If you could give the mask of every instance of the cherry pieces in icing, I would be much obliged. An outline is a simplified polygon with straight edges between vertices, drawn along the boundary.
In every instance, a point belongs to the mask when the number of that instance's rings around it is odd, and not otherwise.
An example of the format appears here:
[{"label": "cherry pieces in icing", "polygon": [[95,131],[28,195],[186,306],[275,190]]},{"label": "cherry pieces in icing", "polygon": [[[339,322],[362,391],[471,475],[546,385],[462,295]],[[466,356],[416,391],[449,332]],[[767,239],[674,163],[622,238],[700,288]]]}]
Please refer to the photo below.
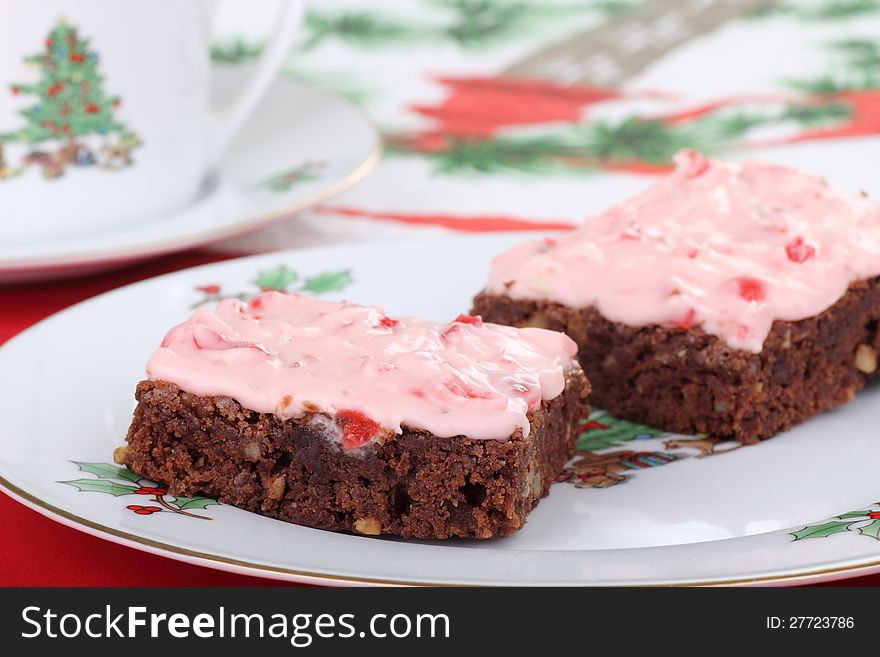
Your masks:
[{"label": "cherry pieces in icing", "polygon": [[381,309],[268,291],[246,303],[233,298],[221,301],[215,309],[201,308],[169,332],[146,366],[149,379],[168,381],[195,395],[232,397],[249,410],[291,418],[317,411],[335,420],[322,425],[336,428],[344,450],[355,449],[406,427],[423,430],[442,437],[462,435],[474,439],[507,439],[519,428],[528,436],[528,413],[563,392],[567,372],[575,366],[576,344],[562,333],[533,328],[518,329],[482,322],[481,318],[463,315],[448,323],[436,323],[414,318],[388,318]]},{"label": "cherry pieces in icing", "polygon": [[880,274],[880,208],[865,197],[830,188],[822,179],[784,167],[752,161],[737,163],[711,160],[692,150],[678,153],[675,170],[642,193],[585,222],[582,228],[549,241],[545,239],[519,245],[495,258],[486,291],[516,299],[547,300],[571,307],[594,307],[608,320],[634,326],[650,325],[699,327],[737,349],[759,353],[774,321],[795,321],[818,315],[842,297],[851,283]]}]

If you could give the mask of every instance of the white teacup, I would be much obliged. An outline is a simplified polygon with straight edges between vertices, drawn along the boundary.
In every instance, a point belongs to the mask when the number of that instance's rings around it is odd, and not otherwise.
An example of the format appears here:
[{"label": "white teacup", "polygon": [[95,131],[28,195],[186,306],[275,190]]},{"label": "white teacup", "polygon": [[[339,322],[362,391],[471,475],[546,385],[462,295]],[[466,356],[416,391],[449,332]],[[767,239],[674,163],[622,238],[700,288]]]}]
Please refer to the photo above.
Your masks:
[{"label": "white teacup", "polygon": [[209,107],[209,34],[211,5],[207,0],[2,0],[0,7],[0,245],[93,234],[146,220],[191,204],[202,193],[224,149],[274,79],[301,21],[304,0],[286,0],[282,5],[276,28],[248,85],[232,106],[215,113]]}]

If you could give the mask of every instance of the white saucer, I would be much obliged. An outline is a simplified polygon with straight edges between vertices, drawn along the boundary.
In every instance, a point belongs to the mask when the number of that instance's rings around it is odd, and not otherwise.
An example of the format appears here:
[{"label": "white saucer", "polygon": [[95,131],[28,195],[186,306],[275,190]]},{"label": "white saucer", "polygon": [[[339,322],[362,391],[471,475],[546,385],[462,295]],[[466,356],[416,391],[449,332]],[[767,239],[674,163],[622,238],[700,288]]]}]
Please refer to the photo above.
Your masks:
[{"label": "white saucer", "polygon": [[[154,256],[195,247],[257,229],[316,204],[345,189],[364,177],[378,161],[382,143],[377,131],[362,112],[344,100],[318,89],[279,77],[230,148],[223,160],[217,182],[192,206],[148,222],[92,236],[39,243],[0,246],[0,283],[21,282],[89,273]],[[248,73],[244,68],[218,68],[214,69],[216,102],[221,105],[239,90]]]}]

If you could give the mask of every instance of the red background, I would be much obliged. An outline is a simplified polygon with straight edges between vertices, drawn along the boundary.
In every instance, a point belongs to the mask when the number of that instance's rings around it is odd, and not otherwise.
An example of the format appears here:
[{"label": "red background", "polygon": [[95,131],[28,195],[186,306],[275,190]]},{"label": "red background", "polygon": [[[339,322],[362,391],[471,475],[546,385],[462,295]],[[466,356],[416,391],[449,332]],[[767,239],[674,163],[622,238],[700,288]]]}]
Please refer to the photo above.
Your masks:
[{"label": "red background", "polygon": [[[114,544],[61,525],[21,505],[0,492],[0,586],[228,586],[281,585],[285,583],[266,579],[237,575],[183,563]],[[113,288],[163,273],[220,259],[218,256],[195,252],[166,258],[107,274],[58,282],[0,287],[0,343],[45,317],[65,307]],[[880,574],[844,580],[839,584],[880,586]],[[21,373],[4,373],[6,377]]]}]

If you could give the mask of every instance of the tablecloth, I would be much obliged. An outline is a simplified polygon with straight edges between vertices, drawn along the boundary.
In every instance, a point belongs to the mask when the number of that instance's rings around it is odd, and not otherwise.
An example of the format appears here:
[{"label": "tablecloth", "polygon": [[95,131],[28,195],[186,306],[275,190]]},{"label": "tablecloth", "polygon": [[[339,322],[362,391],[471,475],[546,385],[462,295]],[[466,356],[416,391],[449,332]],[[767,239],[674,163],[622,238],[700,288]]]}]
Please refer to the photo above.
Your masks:
[{"label": "tablecloth", "polygon": [[[569,227],[647,185],[667,169],[676,150],[692,147],[729,157],[755,156],[814,171],[835,184],[880,195],[880,182],[874,172],[880,136],[880,3],[861,0],[770,1],[752,0],[396,0],[370,4],[347,0],[322,0],[311,5],[299,44],[291,51],[284,75],[331,89],[367,110],[383,134],[388,151],[374,173],[354,189],[275,227],[202,250],[90,277],[0,288],[0,342],[67,305],[134,280],[238,254],[356,240],[404,239],[451,231],[476,232]],[[271,582],[195,567],[116,545],[59,525],[0,494],[0,585],[245,585]],[[272,3],[225,2],[221,4],[212,54],[218,66],[248,66],[258,54],[271,21]],[[880,575],[848,580],[857,585],[880,585]]]}]

